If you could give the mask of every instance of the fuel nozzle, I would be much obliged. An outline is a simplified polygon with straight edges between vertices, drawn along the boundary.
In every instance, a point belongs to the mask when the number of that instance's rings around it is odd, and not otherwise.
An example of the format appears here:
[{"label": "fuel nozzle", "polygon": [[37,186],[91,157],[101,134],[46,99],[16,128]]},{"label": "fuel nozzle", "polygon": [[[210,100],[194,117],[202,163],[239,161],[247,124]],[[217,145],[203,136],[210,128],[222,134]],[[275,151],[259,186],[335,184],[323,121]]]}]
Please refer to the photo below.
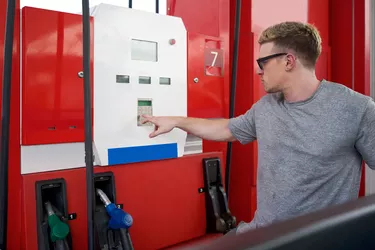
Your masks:
[{"label": "fuel nozzle", "polygon": [[97,193],[100,199],[104,204],[106,208],[110,203],[111,205],[111,202],[107,196],[101,189],[97,189]]},{"label": "fuel nozzle", "polygon": [[48,201],[44,203],[45,207],[48,217],[48,222],[50,229],[50,237],[52,242],[56,242],[58,240],[64,240],[69,233],[69,227],[66,223],[62,222],[56,214],[52,207],[51,203]]},{"label": "fuel nozzle", "polygon": [[133,219],[132,216],[116,206],[114,203],[112,203],[105,193],[100,189],[96,189],[97,193],[101,200],[105,206],[107,212],[110,217],[109,225],[109,228],[114,229],[119,229],[123,228],[127,229],[131,227],[133,223]]}]

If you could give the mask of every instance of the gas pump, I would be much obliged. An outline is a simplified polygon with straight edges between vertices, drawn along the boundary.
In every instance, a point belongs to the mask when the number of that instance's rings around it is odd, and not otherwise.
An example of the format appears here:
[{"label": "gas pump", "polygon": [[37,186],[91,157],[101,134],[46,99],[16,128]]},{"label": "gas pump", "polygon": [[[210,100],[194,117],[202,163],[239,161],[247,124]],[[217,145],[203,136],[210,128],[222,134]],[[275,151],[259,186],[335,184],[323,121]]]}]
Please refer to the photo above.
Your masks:
[{"label": "gas pump", "polygon": [[[144,62],[135,61],[136,66],[131,68],[115,69],[122,72],[114,74],[110,71],[110,76],[117,76],[108,90],[102,91],[108,84],[102,79],[109,71],[105,72],[104,67],[96,67],[100,75],[95,83],[95,90],[101,94],[92,105],[91,94],[90,49],[90,11],[88,1],[82,0],[83,13],[82,18],[83,26],[83,69],[77,76],[83,79],[84,99],[84,146],[82,152],[74,149],[82,142],[75,138],[70,138],[65,141],[57,136],[52,139],[48,136],[36,136],[33,140],[23,138],[21,145],[22,168],[24,197],[24,201],[32,196],[32,201],[26,202],[25,208],[28,212],[25,224],[26,230],[35,229],[34,235],[27,238],[25,243],[27,248],[43,250],[48,249],[72,249],[72,246],[81,244],[70,233],[76,227],[77,223],[68,220],[80,220],[87,215],[88,249],[98,249],[98,242],[103,228],[99,230],[98,224],[104,225],[111,236],[106,235],[106,240],[113,238],[116,246],[122,245],[124,249],[133,249],[129,231],[132,221],[131,217],[116,204],[114,184],[97,179],[93,169],[94,163],[103,166],[176,158],[183,156],[186,139],[186,133],[177,131],[159,141],[140,141],[137,132],[134,137],[130,136],[132,132],[124,135],[115,134],[116,130],[104,128],[103,123],[92,125],[92,119],[105,120],[103,115],[108,115],[107,109],[115,107],[126,107],[126,119],[129,119],[131,128],[141,132],[144,139],[152,128],[148,125],[142,126],[136,118],[141,113],[152,111],[157,115],[168,106],[166,113],[173,115],[186,115],[187,109],[187,32],[181,19],[168,16],[155,17],[144,13],[129,12],[128,22],[134,20],[139,24],[139,20],[147,18],[149,23],[160,22],[160,28],[165,24],[172,27],[168,32],[162,33],[155,31],[151,35],[147,32],[139,33],[140,28],[131,29],[132,35],[140,39],[131,39],[132,45],[122,49],[136,52],[134,56],[138,60],[141,55],[136,53],[139,46],[149,46],[155,43],[149,43],[141,38],[159,42],[158,63],[154,63],[160,69],[152,70],[145,70],[140,66]],[[71,187],[76,185],[77,177],[76,173],[83,173],[82,166],[85,167],[86,182],[87,214],[79,210],[78,218],[73,216],[77,210],[77,199],[71,199],[72,193]],[[220,202],[213,201],[213,206],[221,206],[218,217],[230,215],[221,178],[221,173],[217,173],[220,180],[208,180],[208,185],[213,186],[208,194],[213,194]],[[149,154],[147,159],[139,157],[147,154],[130,155],[139,158],[131,158],[130,162],[125,158],[117,158],[116,152],[121,149],[128,153],[133,151],[125,151],[130,148],[139,150],[146,149],[151,146],[169,154]],[[128,88],[132,87],[147,90],[139,92],[141,96],[134,102],[128,98],[109,98],[113,92],[121,93],[113,88]],[[31,51],[26,49],[35,46],[25,33],[34,33],[30,27],[26,25],[28,18],[39,11],[29,8],[22,12],[25,23],[23,31],[23,51]],[[8,103],[10,86],[6,87],[4,79],[3,104],[3,144],[7,140],[6,121]],[[108,25],[106,17],[112,14],[108,10],[112,8],[117,11],[114,7],[103,5],[103,15],[97,18],[98,22],[96,27]],[[32,71],[41,73],[37,70],[30,70],[30,60],[35,60],[34,54],[25,54],[22,62],[26,64],[24,77]],[[222,225],[218,231],[222,232],[232,228],[235,223],[235,218],[223,218],[228,226]],[[45,130],[58,135],[62,134],[59,126],[53,127],[42,125]],[[25,119],[22,119],[24,123],[21,131],[25,134],[33,134]],[[23,118],[29,118],[31,113],[25,108],[27,102],[23,101],[22,106]],[[13,35],[7,32],[6,48],[12,52],[10,39]],[[96,51],[97,58],[105,58],[99,63],[112,62]],[[7,165],[6,154],[2,152],[2,166]],[[5,69],[11,69],[11,60],[5,60]],[[26,79],[22,86],[24,90],[29,90],[29,83]],[[6,233],[6,217],[2,222],[2,232]],[[79,159],[84,151],[85,155],[84,165]],[[56,157],[51,154],[56,148],[60,148]],[[3,170],[2,178],[6,178],[7,166]],[[48,37],[41,36],[43,42],[49,43]],[[46,11],[44,17],[57,14]],[[75,124],[69,124],[68,129],[75,130]],[[7,195],[6,187],[1,190],[4,194],[2,198]],[[112,191],[106,188],[107,184],[113,185]],[[98,42],[98,48],[108,45]],[[2,201],[1,205],[6,209],[7,203]],[[47,158],[54,159],[50,162],[43,161]],[[99,222],[98,218],[103,215],[104,220]],[[24,91],[23,97],[32,91]],[[207,154],[201,158],[208,157],[215,154]],[[215,162],[212,172],[218,166]],[[128,34],[127,30],[123,30],[122,34]],[[72,152],[75,157],[78,151],[79,158],[73,157]],[[29,239],[38,239],[29,243]],[[137,72],[138,67],[144,72]],[[102,33],[111,31],[103,29]],[[110,119],[116,117],[112,113]],[[1,183],[6,186],[6,180]],[[40,142],[36,138],[45,140]],[[151,149],[147,152],[156,152]],[[37,116],[34,121],[39,121]],[[5,145],[2,150],[7,150]],[[81,192],[78,197],[83,197]],[[65,13],[59,13],[60,17]],[[134,146],[134,142],[140,143]],[[68,200],[70,204],[68,212]],[[84,178],[80,177],[79,182]],[[62,158],[67,161],[62,162]],[[156,9],[158,13],[158,4]]]}]

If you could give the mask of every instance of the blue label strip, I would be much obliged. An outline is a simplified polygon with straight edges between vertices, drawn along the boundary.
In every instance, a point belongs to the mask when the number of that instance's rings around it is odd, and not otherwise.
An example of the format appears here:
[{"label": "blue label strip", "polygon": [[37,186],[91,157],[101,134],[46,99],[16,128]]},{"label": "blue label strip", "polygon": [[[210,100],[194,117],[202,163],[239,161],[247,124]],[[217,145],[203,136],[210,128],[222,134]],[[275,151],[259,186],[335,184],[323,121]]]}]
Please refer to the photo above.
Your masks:
[{"label": "blue label strip", "polygon": [[172,143],[170,144],[162,144],[142,146],[130,147],[116,148],[112,148],[108,149],[108,165],[113,165],[140,162],[156,160],[161,160],[166,159],[177,158],[178,154],[178,150],[177,143]]}]

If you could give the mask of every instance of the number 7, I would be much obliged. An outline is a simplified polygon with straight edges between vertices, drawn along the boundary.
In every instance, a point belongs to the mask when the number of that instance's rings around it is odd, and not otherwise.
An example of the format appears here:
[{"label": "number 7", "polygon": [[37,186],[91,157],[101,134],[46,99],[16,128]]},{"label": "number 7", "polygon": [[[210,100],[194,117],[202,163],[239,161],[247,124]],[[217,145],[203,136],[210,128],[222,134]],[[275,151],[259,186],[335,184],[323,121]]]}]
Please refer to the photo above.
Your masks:
[{"label": "number 7", "polygon": [[210,51],[212,52],[210,53],[215,55],[212,63],[211,66],[212,67],[215,65],[218,54],[218,52],[214,51]]}]

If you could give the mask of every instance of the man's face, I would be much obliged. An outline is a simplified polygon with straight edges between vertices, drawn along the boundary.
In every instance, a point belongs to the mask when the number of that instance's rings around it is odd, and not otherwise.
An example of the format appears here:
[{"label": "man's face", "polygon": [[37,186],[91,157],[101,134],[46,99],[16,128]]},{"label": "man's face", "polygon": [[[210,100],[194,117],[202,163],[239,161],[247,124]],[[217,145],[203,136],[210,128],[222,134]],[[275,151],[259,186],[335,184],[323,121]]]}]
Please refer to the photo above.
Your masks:
[{"label": "man's face", "polygon": [[264,89],[268,93],[274,93],[282,91],[283,87],[283,83],[286,81],[287,73],[285,70],[286,62],[285,57],[287,53],[276,52],[273,43],[262,44],[260,48],[259,59],[257,60],[259,67],[257,74],[260,76]]}]

